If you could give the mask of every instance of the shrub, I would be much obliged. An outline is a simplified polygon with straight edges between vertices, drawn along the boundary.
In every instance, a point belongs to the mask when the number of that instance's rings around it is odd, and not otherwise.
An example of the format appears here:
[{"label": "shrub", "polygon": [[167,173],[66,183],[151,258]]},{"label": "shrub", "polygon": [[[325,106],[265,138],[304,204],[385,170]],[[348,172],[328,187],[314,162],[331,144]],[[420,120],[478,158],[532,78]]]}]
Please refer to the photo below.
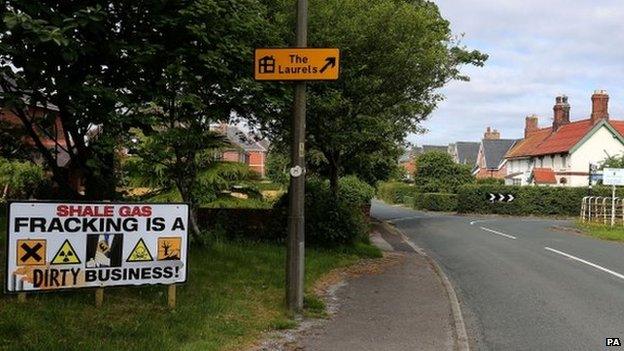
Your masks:
[{"label": "shrub", "polygon": [[339,182],[339,196],[345,201],[358,206],[367,205],[375,195],[375,188],[355,176],[348,176],[340,179]]},{"label": "shrub", "polygon": [[451,212],[457,211],[458,202],[458,198],[456,194],[438,193],[424,193],[418,195],[414,198],[413,207],[417,209],[432,211]]},{"label": "shrub", "polygon": [[4,189],[8,184],[8,197],[15,198],[29,198],[33,195],[37,188],[44,180],[44,173],[41,167],[29,162],[9,161],[0,157],[0,198],[2,197]]},{"label": "shrub", "polygon": [[382,200],[389,204],[393,204],[406,203],[411,204],[414,196],[419,193],[419,189],[412,185],[407,184],[400,182],[388,182],[386,183],[380,183],[378,186],[377,196]]},{"label": "shrub", "polygon": [[431,192],[429,193],[437,192],[455,193],[458,187],[465,184],[474,183],[474,178],[471,173],[471,167],[468,165],[456,164],[448,153],[435,151],[425,153],[418,156],[416,160],[416,170],[414,176],[415,185],[420,188],[422,193]]},{"label": "shrub", "polygon": [[[526,187],[491,185],[467,185],[460,188],[458,192],[458,212],[465,213],[485,213],[515,215],[551,215],[574,216],[578,215],[583,197],[587,195],[587,188],[547,187]],[[490,202],[490,194],[512,194],[515,198],[514,202]],[[602,187],[594,188],[594,195],[601,196],[610,196],[608,189]]]}]

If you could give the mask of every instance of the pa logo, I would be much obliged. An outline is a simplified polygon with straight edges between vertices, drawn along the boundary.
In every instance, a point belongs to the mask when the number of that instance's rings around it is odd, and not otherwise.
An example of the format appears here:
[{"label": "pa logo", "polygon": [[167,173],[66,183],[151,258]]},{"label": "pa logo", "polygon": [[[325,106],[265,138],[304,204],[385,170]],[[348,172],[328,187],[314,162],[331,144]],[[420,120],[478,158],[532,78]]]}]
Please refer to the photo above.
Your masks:
[{"label": "pa logo", "polygon": [[606,338],[606,345],[607,347],[612,346],[618,346],[618,347],[622,346],[622,344],[619,338]]}]

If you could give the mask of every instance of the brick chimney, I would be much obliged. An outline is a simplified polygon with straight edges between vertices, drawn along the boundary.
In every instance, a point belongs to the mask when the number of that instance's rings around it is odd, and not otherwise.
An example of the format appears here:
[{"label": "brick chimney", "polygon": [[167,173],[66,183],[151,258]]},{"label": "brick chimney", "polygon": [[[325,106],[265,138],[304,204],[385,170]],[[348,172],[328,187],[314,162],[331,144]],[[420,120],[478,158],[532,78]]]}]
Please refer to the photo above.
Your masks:
[{"label": "brick chimney", "polygon": [[602,120],[608,120],[609,118],[608,107],[609,97],[608,93],[604,90],[596,90],[592,96],[592,106],[591,121],[595,124]]},{"label": "brick chimney", "polygon": [[556,131],[560,127],[566,124],[570,123],[570,106],[568,102],[568,96],[563,95],[556,97],[556,103],[553,108],[554,112],[553,127],[553,131]]},{"label": "brick chimney", "polygon": [[534,134],[535,132],[539,130],[539,119],[537,115],[533,114],[526,117],[525,122],[525,131],[524,135],[526,139],[527,138]]},{"label": "brick chimney", "polygon": [[495,129],[493,129],[493,131],[491,127],[487,127],[486,131],[484,134],[484,139],[489,140],[496,140],[500,139],[500,133]]}]

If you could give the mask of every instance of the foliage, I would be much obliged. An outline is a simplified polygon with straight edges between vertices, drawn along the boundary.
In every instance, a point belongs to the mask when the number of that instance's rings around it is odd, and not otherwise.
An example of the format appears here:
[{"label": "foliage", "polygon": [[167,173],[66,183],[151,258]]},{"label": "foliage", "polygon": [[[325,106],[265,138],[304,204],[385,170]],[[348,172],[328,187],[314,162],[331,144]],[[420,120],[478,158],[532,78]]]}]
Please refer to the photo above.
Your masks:
[{"label": "foliage", "polygon": [[448,153],[435,151],[422,154],[417,157],[415,162],[416,168],[414,180],[416,185],[423,192],[440,192],[455,193],[458,187],[462,185],[474,182],[474,177],[472,176],[470,166],[455,163],[452,158]]},{"label": "foliage", "polygon": [[372,199],[375,195],[375,188],[364,182],[355,176],[347,176],[349,177],[344,177],[339,180],[339,194],[342,200],[357,206],[361,206],[369,204]]},{"label": "foliage", "polygon": [[[334,247],[338,245],[354,245],[359,242],[367,242],[369,225],[360,206],[354,206],[352,195],[344,197],[340,195],[336,196],[331,190],[328,182],[319,180],[308,180],[306,184],[305,207],[306,219],[305,223],[306,237],[306,245],[325,247]],[[270,239],[282,241],[287,237],[286,213],[289,199],[286,193],[274,206],[275,216],[282,215],[270,234]],[[347,190],[349,195],[359,193],[358,189]],[[349,186],[349,182],[345,182],[345,187]]]},{"label": "foliage", "polygon": [[0,157],[0,199],[11,198],[22,198],[27,199],[31,197],[44,179],[44,173],[42,168],[28,161],[21,162],[19,161],[9,161]]},{"label": "foliage", "polygon": [[603,240],[615,241],[624,242],[624,228],[620,226],[611,227],[610,225],[606,225],[593,223],[583,223],[579,221],[577,223],[577,227],[587,234],[593,237]]},{"label": "foliage", "polygon": [[491,178],[480,178],[476,179],[476,184],[481,185],[504,185],[504,181],[503,179]]},{"label": "foliage", "polygon": [[275,183],[287,186],[290,180],[289,171],[290,165],[290,161],[288,156],[286,152],[282,152],[273,147],[268,154],[267,157],[265,167],[266,165],[266,174],[268,179]]},{"label": "foliage", "polygon": [[[482,65],[487,56],[475,51],[469,51],[458,44],[450,30],[449,22],[442,18],[435,3],[427,1],[367,0],[313,0],[310,4],[310,47],[341,47],[341,76],[339,81],[308,86],[309,121],[307,130],[309,158],[316,157],[317,163],[309,159],[310,171],[329,178],[334,190],[338,187],[339,175],[354,174],[370,183],[380,179],[387,179],[398,158],[400,145],[409,133],[421,130],[419,123],[433,111],[443,96],[436,91],[452,79],[468,79],[458,72],[461,65]],[[284,116],[270,116],[269,120],[259,121],[278,139],[289,140],[289,119]],[[280,12],[292,21],[292,1],[282,0]],[[283,37],[293,37],[289,30]]]},{"label": "foliage", "polygon": [[[526,187],[491,185],[466,185],[459,188],[458,193],[458,213],[487,213],[513,215],[528,215],[579,216],[582,198],[587,196],[587,188],[551,187]],[[495,194],[512,194],[515,198],[514,202],[489,202],[490,193]],[[597,196],[610,196],[609,189],[596,186],[592,192]]]},{"label": "foliage", "polygon": [[458,202],[458,198],[457,194],[433,193],[424,193],[422,194],[417,194],[414,198],[413,206],[415,209],[433,211],[450,212],[454,212],[457,210]]},{"label": "foliage", "polygon": [[[11,0],[3,2],[0,27],[0,86],[3,90],[2,105],[17,116],[22,135],[27,135],[33,140],[32,149],[26,153],[41,157],[64,197],[81,197],[69,183],[66,171],[57,165],[55,150],[60,149],[71,158],[71,167],[84,174],[86,198],[99,199],[115,197],[114,151],[118,139],[131,119],[121,115],[122,108],[127,107],[124,89],[133,72],[138,71],[129,62],[133,32],[136,28],[133,24],[144,10],[125,1],[99,0],[84,2],[42,1],[26,1]],[[56,147],[52,148],[45,144],[46,140],[54,142]]]},{"label": "foliage", "polygon": [[624,153],[623,155],[613,156],[611,156],[605,159],[600,165],[600,169],[607,168],[624,168]]},{"label": "foliage", "polygon": [[378,184],[377,196],[382,200],[390,204],[411,203],[411,200],[407,200],[406,197],[412,198],[421,191],[419,189],[412,185],[401,182],[387,182]]}]

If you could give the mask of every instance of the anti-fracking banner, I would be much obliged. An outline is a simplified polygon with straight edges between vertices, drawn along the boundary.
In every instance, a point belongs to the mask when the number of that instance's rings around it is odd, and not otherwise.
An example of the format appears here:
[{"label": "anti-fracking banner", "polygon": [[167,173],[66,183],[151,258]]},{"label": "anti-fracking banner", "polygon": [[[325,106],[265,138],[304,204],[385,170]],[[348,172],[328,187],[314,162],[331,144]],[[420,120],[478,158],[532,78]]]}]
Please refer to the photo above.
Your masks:
[{"label": "anti-fracking banner", "polygon": [[10,202],[8,208],[5,292],[45,291],[78,288],[135,285],[173,284],[186,282],[187,273],[187,253],[189,209],[187,204],[141,204],[95,203]]}]

